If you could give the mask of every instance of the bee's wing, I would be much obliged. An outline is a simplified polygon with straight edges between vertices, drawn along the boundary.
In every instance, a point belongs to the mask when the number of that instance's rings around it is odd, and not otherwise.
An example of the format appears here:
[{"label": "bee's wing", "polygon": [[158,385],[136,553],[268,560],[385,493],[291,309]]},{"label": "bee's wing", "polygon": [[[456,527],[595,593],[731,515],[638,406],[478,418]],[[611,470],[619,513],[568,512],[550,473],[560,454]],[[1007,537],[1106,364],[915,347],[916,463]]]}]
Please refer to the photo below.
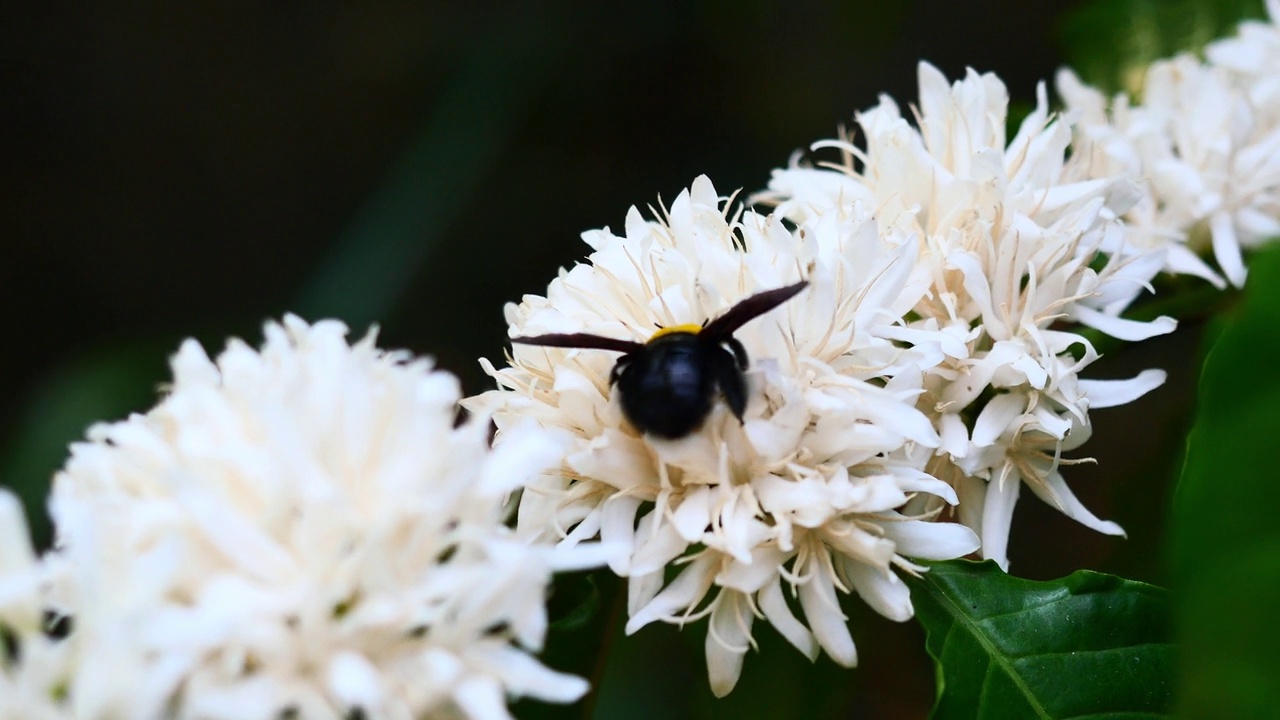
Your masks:
[{"label": "bee's wing", "polygon": [[642,348],[643,344],[632,341],[611,338],[584,333],[571,333],[567,334],[550,334],[526,337],[511,337],[511,343],[553,347],[595,349],[627,353],[632,353]]},{"label": "bee's wing", "polygon": [[723,314],[707,324],[700,333],[714,337],[726,337],[751,320],[771,310],[797,294],[808,285],[808,281],[802,280],[796,284],[758,293],[739,302]]}]

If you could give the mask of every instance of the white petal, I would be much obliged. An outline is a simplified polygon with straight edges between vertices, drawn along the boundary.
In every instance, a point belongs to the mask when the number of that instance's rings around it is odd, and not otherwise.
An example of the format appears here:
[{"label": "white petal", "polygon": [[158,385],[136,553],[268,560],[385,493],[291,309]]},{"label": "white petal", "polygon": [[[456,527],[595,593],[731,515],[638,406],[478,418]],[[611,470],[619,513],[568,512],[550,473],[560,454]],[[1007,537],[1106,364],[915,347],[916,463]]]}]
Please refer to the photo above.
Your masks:
[{"label": "white petal", "polygon": [[176,489],[185,509],[199,526],[205,539],[216,547],[242,571],[262,580],[294,576],[296,570],[292,557],[272,537],[224,499],[208,489],[181,481]]},{"label": "white petal", "polygon": [[884,524],[886,536],[895,542],[899,554],[912,558],[927,560],[946,560],[962,557],[979,549],[980,542],[976,534],[970,528],[955,523],[924,521],[904,521]]},{"label": "white petal", "polygon": [[750,647],[751,636],[750,631],[754,617],[744,596],[734,591],[722,591],[710,619],[705,644],[710,684],[715,697],[724,697],[734,688],[740,676],[745,653]]},{"label": "white petal", "polygon": [[1230,282],[1237,287],[1243,287],[1246,279],[1246,270],[1243,263],[1240,245],[1235,232],[1234,221],[1227,212],[1218,212],[1210,217],[1210,227],[1215,258]]},{"label": "white petal", "polygon": [[1002,483],[996,482],[989,483],[983,510],[981,534],[981,553],[984,558],[994,560],[1003,570],[1008,571],[1007,549],[1013,512],[1022,483],[1015,478]]},{"label": "white petal", "polygon": [[898,485],[905,492],[922,492],[931,494],[942,498],[950,505],[955,505],[958,501],[953,488],[948,484],[922,472],[912,472],[898,474]]},{"label": "white petal", "polygon": [[497,646],[484,654],[483,661],[487,669],[494,675],[503,679],[507,691],[518,696],[526,696],[557,703],[572,703],[582,697],[589,689],[587,681],[578,677],[550,670],[529,654],[507,646]]},{"label": "white petal", "polygon": [[776,578],[762,589],[758,596],[759,606],[765,617],[778,631],[782,636],[811,661],[817,658],[819,647],[812,633],[795,617],[787,603],[782,590],[780,578]]},{"label": "white petal", "polygon": [[995,396],[986,405],[975,422],[972,444],[980,448],[994,445],[999,437],[1008,430],[1016,418],[1023,413],[1026,406],[1026,399],[1022,395],[1009,393]]},{"label": "white petal", "polygon": [[1226,287],[1226,283],[1221,276],[1217,273],[1203,260],[1188,248],[1182,245],[1172,245],[1167,248],[1167,268],[1169,272],[1192,275],[1206,280],[1221,290]]},{"label": "white petal", "polygon": [[817,569],[799,589],[799,600],[810,627],[820,645],[835,662],[846,667],[854,667],[857,662],[856,649],[846,623],[847,619],[840,610],[834,589],[833,581],[826,569]]},{"label": "white petal", "polygon": [[662,568],[684,552],[691,542],[681,536],[676,527],[671,522],[665,522],[658,516],[657,511],[652,511],[647,518],[654,518],[653,528],[650,533],[638,535],[636,548],[631,561],[631,572],[638,574],[646,574]]},{"label": "white petal", "polygon": [[779,569],[790,555],[771,545],[753,547],[752,555],[748,563],[733,561],[726,563],[724,568],[715,576],[715,583],[724,588],[729,588],[745,594],[752,594],[766,586],[771,582],[776,582],[779,576]]},{"label": "white petal", "polygon": [[710,586],[714,567],[712,553],[704,553],[681,571],[679,575],[649,602],[631,617],[626,624],[625,631],[628,636],[653,621],[673,618],[678,611],[696,605],[706,593]]},{"label": "white petal", "polygon": [[617,430],[608,429],[601,435],[592,439],[587,448],[566,458],[567,465],[583,477],[600,478],[613,487],[623,491],[657,484],[652,462],[642,441]]},{"label": "white petal", "polygon": [[632,572],[630,556],[636,541],[636,515],[641,503],[640,498],[626,495],[616,495],[604,503],[600,515],[600,535],[602,543],[625,548],[622,552],[609,561],[609,565],[615,574],[624,577]]},{"label": "white petal", "polygon": [[499,497],[528,484],[531,479],[540,474],[558,467],[568,447],[571,439],[567,433],[552,431],[542,427],[535,422],[530,421],[504,431],[504,441],[497,445],[480,468],[480,476],[476,481],[482,490]]},{"label": "white petal", "polygon": [[1126,380],[1079,380],[1079,388],[1089,399],[1089,408],[1094,409],[1113,407],[1126,404],[1134,401],[1163,384],[1167,376],[1164,370],[1148,369],[1133,378]]},{"label": "white petal", "polygon": [[0,615],[21,630],[38,628],[41,608],[37,588],[41,579],[38,573],[33,572],[35,565],[35,556],[28,533],[24,510],[16,495],[6,488],[0,488]]},{"label": "white petal", "polygon": [[1124,536],[1125,532],[1120,525],[1110,521],[1104,521],[1098,518],[1079,501],[1059,473],[1053,472],[1042,480],[1048,487],[1047,491],[1035,483],[1028,484],[1032,491],[1045,502],[1055,507],[1072,519],[1098,532],[1115,536]]},{"label": "white petal", "polygon": [[938,421],[941,427],[939,452],[943,452],[957,458],[962,458],[967,454],[969,441],[968,430],[959,414],[953,412],[940,414]]},{"label": "white petal", "polygon": [[708,487],[700,487],[687,494],[676,507],[671,518],[672,523],[681,538],[690,543],[698,541],[706,530],[711,521],[712,490]]},{"label": "white petal", "polygon": [[628,601],[627,608],[628,616],[635,616],[640,610],[651,602],[663,588],[665,581],[664,573],[662,570],[644,575],[629,575],[627,582]]},{"label": "white petal", "polygon": [[502,686],[490,677],[480,676],[471,676],[460,683],[453,689],[453,699],[469,720],[508,720],[512,718],[506,707]]},{"label": "white petal", "polygon": [[379,672],[363,655],[349,651],[344,651],[336,654],[330,661],[327,673],[327,681],[331,692],[343,707],[348,709],[360,708],[366,713],[380,714],[383,700],[383,692],[379,679]]},{"label": "white petal", "polygon": [[548,548],[545,557],[548,568],[557,572],[568,572],[586,570],[601,567],[617,557],[624,556],[630,552],[630,547],[621,543],[609,543],[599,542],[568,546],[559,546]]},{"label": "white petal", "polygon": [[906,621],[912,617],[913,611],[909,590],[897,575],[890,570],[872,567],[854,562],[846,562],[845,566],[849,579],[860,597],[876,612],[889,619],[900,622]]},{"label": "white petal", "polygon": [[1148,322],[1133,320],[1111,316],[1085,306],[1076,304],[1071,311],[1072,316],[1083,324],[1087,325],[1118,339],[1129,341],[1138,341],[1173,332],[1177,326],[1177,321],[1173,318],[1164,315]]}]

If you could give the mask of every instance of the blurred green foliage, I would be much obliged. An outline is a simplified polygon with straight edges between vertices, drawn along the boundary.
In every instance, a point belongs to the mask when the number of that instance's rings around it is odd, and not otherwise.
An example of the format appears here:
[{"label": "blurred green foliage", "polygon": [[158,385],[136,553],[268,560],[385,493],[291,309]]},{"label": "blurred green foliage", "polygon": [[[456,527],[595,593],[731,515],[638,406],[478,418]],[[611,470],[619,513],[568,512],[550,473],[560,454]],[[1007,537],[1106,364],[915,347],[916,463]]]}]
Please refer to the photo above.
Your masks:
[{"label": "blurred green foliage", "polygon": [[1175,500],[1172,546],[1181,648],[1180,715],[1191,718],[1272,718],[1280,707],[1280,655],[1276,645],[1280,632],[1275,613],[1280,604],[1280,527],[1275,514],[1280,504],[1280,473],[1275,458],[1276,436],[1280,429],[1280,376],[1276,372],[1276,359],[1280,354],[1280,249],[1274,246],[1252,256],[1245,300],[1239,311],[1223,317],[1221,332],[1206,359],[1199,389],[1199,406]]},{"label": "blurred green foliage", "polygon": [[1229,35],[1241,19],[1264,17],[1263,0],[1089,0],[1064,18],[1060,30],[1069,65],[1087,82],[1110,92],[1125,91],[1133,93],[1140,89],[1145,66],[1156,60],[1184,51],[1197,51],[1211,40]]}]

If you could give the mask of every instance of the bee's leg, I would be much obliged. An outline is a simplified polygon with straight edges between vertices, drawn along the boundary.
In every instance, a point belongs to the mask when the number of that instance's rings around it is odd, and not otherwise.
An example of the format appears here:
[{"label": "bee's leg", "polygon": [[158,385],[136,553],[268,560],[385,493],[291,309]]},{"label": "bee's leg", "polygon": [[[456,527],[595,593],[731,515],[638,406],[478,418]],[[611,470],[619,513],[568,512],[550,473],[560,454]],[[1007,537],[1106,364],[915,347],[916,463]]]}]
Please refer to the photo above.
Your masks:
[{"label": "bee's leg", "polygon": [[621,374],[631,362],[633,358],[629,353],[619,358],[613,367],[610,373],[610,386],[615,385],[618,381]]},{"label": "bee's leg", "polygon": [[[716,352],[713,356],[712,369],[714,376],[727,405],[737,419],[742,423],[747,401],[746,380],[742,370],[741,361],[745,353]],[[739,349],[742,345],[736,344]]]},{"label": "bee's leg", "polygon": [[746,350],[739,340],[731,336],[723,340],[724,344],[731,350],[740,370],[747,370],[749,363],[749,359]]}]

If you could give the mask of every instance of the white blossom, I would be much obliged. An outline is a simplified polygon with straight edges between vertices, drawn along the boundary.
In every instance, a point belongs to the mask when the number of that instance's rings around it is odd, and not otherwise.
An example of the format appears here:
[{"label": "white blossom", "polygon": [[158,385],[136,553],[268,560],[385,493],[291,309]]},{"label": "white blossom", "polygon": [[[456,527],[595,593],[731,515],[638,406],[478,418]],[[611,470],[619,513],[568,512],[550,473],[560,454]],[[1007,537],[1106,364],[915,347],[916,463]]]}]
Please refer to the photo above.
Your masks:
[{"label": "white blossom", "polygon": [[[936,347],[939,361],[925,367],[919,407],[931,417],[941,441],[928,471],[956,485],[960,520],[981,534],[984,555],[1007,566],[1006,548],[1014,501],[1023,482],[1068,516],[1102,532],[1119,534],[1119,526],[1099,520],[1081,506],[1058,474],[1061,451],[1077,448],[1088,429],[1088,409],[1113,404],[1114,396],[1137,396],[1162,382],[1164,374],[1152,370],[1124,383],[1090,385],[1078,376],[1099,354],[1078,330],[1082,325],[1128,341],[1172,331],[1176,323],[1167,317],[1144,324],[1119,317],[1164,263],[1163,250],[1129,247],[1119,218],[1140,198],[1136,184],[1125,175],[1082,177],[1067,158],[1073,132],[1069,120],[1050,114],[1044,86],[1038,89],[1036,107],[1007,140],[1008,91],[995,75],[971,72],[951,85],[939,71],[924,62],[919,67],[920,96],[913,127],[890,97],[856,117],[866,141],[860,147],[847,138],[816,143],[814,149],[834,148],[841,152],[841,162],[806,168],[796,157],[789,168],[775,171],[768,193],[760,195],[797,223],[860,204],[874,208],[878,224],[922,237],[925,244],[912,277],[927,287],[911,311],[916,318],[890,335],[917,348]],[[911,507],[938,508],[935,499]]]},{"label": "white blossom", "polygon": [[261,352],[233,340],[214,363],[195,341],[187,341],[173,360],[174,384],[156,408],[118,423],[95,425],[56,478],[50,506],[59,532],[56,559],[69,569],[57,608],[75,617],[73,636],[84,659],[69,691],[79,717],[267,718],[289,713],[306,718],[342,718],[355,711],[377,718],[507,718],[507,697],[529,696],[555,702],[572,702],[588,689],[584,680],[550,671],[529,654],[540,647],[547,625],[544,600],[552,570],[592,560],[588,548],[576,555],[528,546],[503,525],[505,495],[558,460],[564,441],[531,425],[510,429],[503,447],[490,452],[484,419],[454,428],[458,380],[431,368],[430,361],[376,348],[374,333],[349,346],[340,322],[308,324],[289,316],[282,324],[269,323]]},{"label": "white blossom", "polygon": [[66,720],[73,717],[66,695],[67,684],[73,674],[74,656],[71,644],[48,634],[43,626],[43,613],[50,573],[40,565],[32,549],[24,514],[18,499],[6,489],[0,488],[0,720]]},{"label": "white blossom", "polygon": [[1146,73],[1139,100],[1132,102],[1122,94],[1109,101],[1066,69],[1058,74],[1058,89],[1070,112],[1078,116],[1076,128],[1080,174],[1089,177],[1125,176],[1138,182],[1143,190],[1140,202],[1125,217],[1130,243],[1140,247],[1165,247],[1168,252],[1165,270],[1201,276],[1221,286],[1223,280],[1195,255],[1211,246],[1218,267],[1232,285],[1243,286],[1246,274],[1242,251],[1280,235],[1280,79],[1280,34],[1275,23],[1280,14],[1280,3],[1268,0],[1272,21],[1243,23],[1237,37],[1219,41],[1206,48],[1207,62],[1187,53],[1151,64]]},{"label": "white blossom", "polygon": [[1195,249],[1189,246],[1185,218],[1177,218],[1155,194],[1151,169],[1147,167],[1144,148],[1166,147],[1165,127],[1142,108],[1133,106],[1126,95],[1118,94],[1109,101],[1102,93],[1086,85],[1070,69],[1063,69],[1057,74],[1056,87],[1074,122],[1070,173],[1081,179],[1104,177],[1129,178],[1140,190],[1136,204],[1123,214],[1123,247],[1117,250],[1122,253],[1158,251],[1163,255],[1162,271],[1201,277],[1219,287],[1226,286],[1221,276],[1203,260]]},{"label": "white blossom", "polygon": [[1205,55],[1209,63],[1228,72],[1232,83],[1243,90],[1257,116],[1256,121],[1260,127],[1273,128],[1280,126],[1280,0],[1265,0],[1269,19],[1265,21],[1251,20],[1240,23],[1235,36],[1214,41],[1205,48]]},{"label": "white blossom", "polygon": [[[836,599],[838,593],[855,592],[879,613],[901,622],[913,614],[907,588],[894,571],[919,571],[907,558],[955,558],[975,550],[976,538],[964,527],[898,512],[910,498],[924,493],[954,504],[952,488],[920,471],[939,439],[926,416],[913,406],[923,389],[920,368],[937,362],[937,348],[910,349],[893,339],[905,315],[927,289],[915,276],[919,239],[893,228],[880,229],[861,205],[814,216],[793,230],[778,217],[747,212],[736,220],[726,216],[729,206],[704,176],[676,198],[661,221],[647,221],[633,207],[621,237],[605,229],[584,234],[592,255],[551,283],[545,297],[529,296],[506,310],[512,336],[580,332],[644,342],[656,327],[703,322],[757,292],[808,279],[809,288],[735,333],[750,355],[749,400],[741,426],[721,402],[695,433],[673,442],[639,434],[625,419],[609,380],[617,353],[517,345],[501,370],[482,360],[501,388],[471,399],[468,406],[494,413],[501,447],[512,424],[532,418],[576,437],[559,474],[524,489],[517,530],[568,545],[596,536],[629,549],[610,566],[629,579],[629,633],[654,620],[681,624],[709,615],[706,648],[712,691],[722,696],[737,682],[755,618],[764,618],[810,659],[821,649],[842,665],[856,663],[855,647]],[[668,583],[669,567],[680,572]]]}]

